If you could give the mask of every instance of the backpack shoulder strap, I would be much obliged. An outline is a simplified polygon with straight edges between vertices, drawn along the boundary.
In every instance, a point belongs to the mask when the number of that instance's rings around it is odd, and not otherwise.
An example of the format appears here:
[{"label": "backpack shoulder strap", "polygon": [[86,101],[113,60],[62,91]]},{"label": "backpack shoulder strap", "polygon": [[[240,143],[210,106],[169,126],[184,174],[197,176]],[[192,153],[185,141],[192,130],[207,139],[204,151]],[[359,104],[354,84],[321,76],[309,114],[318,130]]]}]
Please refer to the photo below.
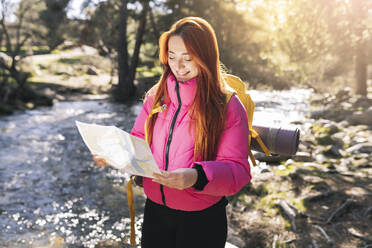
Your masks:
[{"label": "backpack shoulder strap", "polygon": [[245,108],[248,120],[249,132],[249,156],[253,164],[256,165],[256,162],[250,148],[251,140],[252,138],[256,139],[266,155],[270,154],[268,150],[260,138],[257,132],[253,128],[252,121],[253,123],[253,117],[255,105],[249,94],[246,91],[246,86],[244,82],[238,77],[230,74],[225,75],[225,80],[230,89],[228,89],[227,102],[229,102],[233,94],[236,93]]},{"label": "backpack shoulder strap", "polygon": [[[225,78],[225,80],[229,87],[233,89],[236,93],[240,100],[244,106],[245,107],[248,119],[248,123],[250,132],[252,131],[252,125],[254,109],[255,105],[250,96],[246,91],[246,86],[244,82],[238,77],[233,75],[227,74]],[[228,95],[228,101],[232,97]]]}]

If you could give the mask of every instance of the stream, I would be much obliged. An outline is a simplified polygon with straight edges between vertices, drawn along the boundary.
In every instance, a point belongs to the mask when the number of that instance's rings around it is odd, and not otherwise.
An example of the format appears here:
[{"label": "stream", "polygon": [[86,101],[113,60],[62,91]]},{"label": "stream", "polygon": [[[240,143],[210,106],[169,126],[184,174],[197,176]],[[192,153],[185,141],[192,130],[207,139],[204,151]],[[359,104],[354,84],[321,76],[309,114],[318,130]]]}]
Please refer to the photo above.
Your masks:
[{"label": "stream", "polygon": [[[90,100],[57,102],[54,106],[19,112],[10,116],[0,117],[0,247],[115,247],[115,245],[126,243],[129,236],[130,224],[125,188],[125,183],[129,176],[109,167],[97,167],[93,161],[76,128],[75,120],[103,125],[114,125],[129,132],[141,108],[141,104],[129,106],[112,103],[103,95]],[[292,127],[300,128],[302,132],[306,131],[306,115],[310,113],[309,98],[312,90],[300,89],[294,89],[285,91],[250,91],[251,96],[256,105],[256,109],[253,121],[253,125]],[[140,234],[145,199],[141,189],[135,187],[136,225],[137,233]],[[136,235],[139,242],[140,235]]]}]

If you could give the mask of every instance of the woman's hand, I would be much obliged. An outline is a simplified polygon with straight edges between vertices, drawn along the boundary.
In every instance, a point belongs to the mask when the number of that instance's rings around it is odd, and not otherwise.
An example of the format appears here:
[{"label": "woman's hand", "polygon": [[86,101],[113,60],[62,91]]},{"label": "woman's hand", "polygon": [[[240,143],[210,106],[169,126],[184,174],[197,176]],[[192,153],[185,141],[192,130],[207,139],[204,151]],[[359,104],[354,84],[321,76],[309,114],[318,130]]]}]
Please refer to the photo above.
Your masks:
[{"label": "woman's hand", "polygon": [[163,185],[171,188],[175,188],[181,190],[191,187],[196,183],[198,175],[196,169],[188,168],[181,168],[170,172],[166,171],[161,171],[161,174],[155,173],[152,175],[155,177],[152,181],[156,182]]},{"label": "woman's hand", "polygon": [[97,166],[101,167],[104,166],[109,166],[109,165],[104,158],[102,158],[96,155],[91,155],[93,156],[93,160],[96,162]]}]

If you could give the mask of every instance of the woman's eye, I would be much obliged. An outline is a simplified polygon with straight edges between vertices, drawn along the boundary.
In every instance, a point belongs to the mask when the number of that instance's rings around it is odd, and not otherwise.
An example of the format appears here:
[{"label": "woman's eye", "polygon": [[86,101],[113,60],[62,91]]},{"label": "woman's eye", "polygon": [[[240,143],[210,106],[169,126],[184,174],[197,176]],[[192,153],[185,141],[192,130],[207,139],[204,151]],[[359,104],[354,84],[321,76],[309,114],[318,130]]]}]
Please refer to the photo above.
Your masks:
[{"label": "woman's eye", "polygon": [[173,57],[167,57],[171,60],[173,60],[175,58]]},{"label": "woman's eye", "polygon": [[188,57],[185,57],[184,60],[187,61],[192,61],[192,58]]}]

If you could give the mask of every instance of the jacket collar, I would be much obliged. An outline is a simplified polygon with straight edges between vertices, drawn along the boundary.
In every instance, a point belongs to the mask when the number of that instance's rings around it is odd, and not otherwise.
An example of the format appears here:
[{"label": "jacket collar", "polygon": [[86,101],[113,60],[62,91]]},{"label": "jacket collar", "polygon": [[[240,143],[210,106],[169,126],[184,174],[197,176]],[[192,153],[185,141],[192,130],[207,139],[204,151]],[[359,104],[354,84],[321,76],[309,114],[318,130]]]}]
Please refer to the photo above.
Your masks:
[{"label": "jacket collar", "polygon": [[[191,105],[194,99],[197,85],[196,86],[197,81],[197,77],[196,77],[184,82],[179,82],[179,89],[181,100],[181,102],[183,106],[187,106]],[[176,84],[176,80],[173,74],[170,74],[167,79],[167,88],[170,99],[173,104],[178,105],[178,100],[176,90],[175,88]]]}]

